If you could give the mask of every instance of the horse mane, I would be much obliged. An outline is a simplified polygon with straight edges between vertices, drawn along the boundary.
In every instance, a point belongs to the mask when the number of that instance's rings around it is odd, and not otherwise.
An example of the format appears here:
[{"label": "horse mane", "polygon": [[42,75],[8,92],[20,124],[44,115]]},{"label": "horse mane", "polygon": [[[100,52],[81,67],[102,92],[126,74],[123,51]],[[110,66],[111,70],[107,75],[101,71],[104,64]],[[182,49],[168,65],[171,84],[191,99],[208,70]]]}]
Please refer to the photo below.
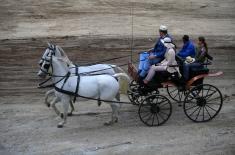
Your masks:
[{"label": "horse mane", "polygon": [[[67,58],[62,56],[58,57],[54,56],[53,57],[54,62],[58,64],[59,62],[63,62],[62,63],[63,68],[66,70],[68,70],[68,66],[66,65],[67,63]],[[60,64],[61,64],[61,63],[60,63]]]}]

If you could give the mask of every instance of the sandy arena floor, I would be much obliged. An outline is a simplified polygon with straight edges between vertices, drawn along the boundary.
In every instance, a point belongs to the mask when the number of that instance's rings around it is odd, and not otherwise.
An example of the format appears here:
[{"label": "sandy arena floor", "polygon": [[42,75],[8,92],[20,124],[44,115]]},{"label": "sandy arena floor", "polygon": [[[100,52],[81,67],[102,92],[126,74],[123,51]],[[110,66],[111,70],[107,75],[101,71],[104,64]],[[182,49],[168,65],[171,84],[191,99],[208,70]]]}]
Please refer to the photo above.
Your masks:
[{"label": "sandy arena floor", "polygon": [[[184,155],[235,155],[235,78],[235,60],[235,30],[235,0],[229,0],[222,1],[216,0],[185,0],[177,1],[169,0],[165,1],[161,0],[118,0],[81,0],[77,1],[69,0],[40,1],[26,0],[19,1],[13,0],[1,1],[0,10],[0,113],[0,155],[16,155],[33,155],[56,155],[60,154],[65,155],[102,155],[107,154],[124,155],[167,155],[171,154]],[[36,74],[39,68],[37,63],[45,49],[48,41],[58,44],[63,48],[73,62],[82,64],[130,54],[133,29],[133,60],[137,60],[137,52],[152,47],[155,41],[159,25],[163,23],[167,25],[178,46],[182,47],[181,36],[187,32],[195,43],[198,35],[204,35],[207,39],[210,52],[214,57],[214,64],[210,66],[211,72],[222,70],[225,75],[215,78],[209,78],[204,81],[217,86],[222,92],[224,99],[224,105],[216,118],[206,123],[194,123],[186,117],[182,108],[172,101],[173,111],[171,118],[161,127],[147,127],[138,119],[138,106],[124,105],[121,110],[119,123],[112,126],[103,126],[104,122],[110,119],[111,109],[105,102],[98,108],[96,101],[76,102],[74,116],[68,118],[67,123],[63,129],[56,128],[60,118],[44,104],[44,94],[49,89],[37,89],[37,84],[41,81]],[[108,62],[120,65],[129,62],[128,57],[119,60]],[[121,100],[128,101],[127,97],[123,95]],[[165,90],[160,91],[164,94]]]}]

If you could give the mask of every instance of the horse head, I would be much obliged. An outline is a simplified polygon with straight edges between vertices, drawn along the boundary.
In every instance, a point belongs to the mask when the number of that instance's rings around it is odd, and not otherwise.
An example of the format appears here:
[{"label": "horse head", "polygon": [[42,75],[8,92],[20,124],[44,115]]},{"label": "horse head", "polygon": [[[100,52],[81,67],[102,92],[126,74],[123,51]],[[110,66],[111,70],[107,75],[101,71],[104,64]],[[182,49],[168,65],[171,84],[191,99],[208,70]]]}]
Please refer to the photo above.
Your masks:
[{"label": "horse head", "polygon": [[[70,65],[71,61],[69,61],[66,55],[58,55],[56,51],[58,51],[57,46],[53,45],[54,46],[49,46],[45,51],[39,63],[40,67],[40,70],[39,70],[37,75],[42,78],[44,78],[48,75],[52,75],[54,70],[58,68],[65,68],[62,70],[68,70],[68,66]],[[55,66],[57,67],[52,67]],[[61,63],[58,63],[59,62]]]}]

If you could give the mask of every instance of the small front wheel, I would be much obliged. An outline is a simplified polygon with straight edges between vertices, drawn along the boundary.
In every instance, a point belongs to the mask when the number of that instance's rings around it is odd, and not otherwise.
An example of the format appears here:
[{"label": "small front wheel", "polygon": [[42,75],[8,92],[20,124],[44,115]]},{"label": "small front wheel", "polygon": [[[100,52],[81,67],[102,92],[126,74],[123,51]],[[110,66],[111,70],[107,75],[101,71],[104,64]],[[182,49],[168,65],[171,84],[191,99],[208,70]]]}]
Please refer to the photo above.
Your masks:
[{"label": "small front wheel", "polygon": [[139,107],[138,113],[141,121],[148,126],[159,126],[163,124],[168,120],[171,115],[172,111],[172,106],[170,100],[166,97],[158,94],[154,94],[149,96],[143,100]]},{"label": "small front wheel", "polygon": [[185,97],[185,94],[187,94],[187,91],[185,90],[178,90],[180,89],[174,86],[172,88],[171,86],[167,86],[167,92],[170,97],[170,98],[179,103],[183,102]]}]

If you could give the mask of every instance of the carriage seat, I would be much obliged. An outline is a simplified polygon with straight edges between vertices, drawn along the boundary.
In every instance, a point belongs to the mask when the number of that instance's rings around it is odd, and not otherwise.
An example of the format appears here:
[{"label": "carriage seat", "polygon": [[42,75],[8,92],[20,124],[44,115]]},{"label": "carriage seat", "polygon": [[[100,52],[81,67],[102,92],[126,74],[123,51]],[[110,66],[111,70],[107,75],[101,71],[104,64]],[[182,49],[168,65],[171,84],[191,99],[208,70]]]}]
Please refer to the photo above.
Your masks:
[{"label": "carriage seat", "polygon": [[170,73],[166,71],[160,71],[156,72],[156,73],[152,81],[149,81],[152,83],[150,84],[159,85],[157,86],[162,87],[161,83],[162,84],[164,82],[170,81],[176,84],[180,79],[177,72],[171,73]]},{"label": "carriage seat", "polygon": [[[198,75],[204,74],[208,74],[209,73],[209,69],[206,67],[201,67],[197,68],[191,68],[190,71],[190,78],[188,79],[190,79]],[[201,78],[199,79],[192,84],[192,85],[196,86],[200,84],[204,84],[203,83],[204,78]]]},{"label": "carriage seat", "polygon": [[194,67],[190,69],[190,73],[195,74],[193,75],[207,74],[209,73],[209,69],[206,67],[200,67],[198,68]]}]

